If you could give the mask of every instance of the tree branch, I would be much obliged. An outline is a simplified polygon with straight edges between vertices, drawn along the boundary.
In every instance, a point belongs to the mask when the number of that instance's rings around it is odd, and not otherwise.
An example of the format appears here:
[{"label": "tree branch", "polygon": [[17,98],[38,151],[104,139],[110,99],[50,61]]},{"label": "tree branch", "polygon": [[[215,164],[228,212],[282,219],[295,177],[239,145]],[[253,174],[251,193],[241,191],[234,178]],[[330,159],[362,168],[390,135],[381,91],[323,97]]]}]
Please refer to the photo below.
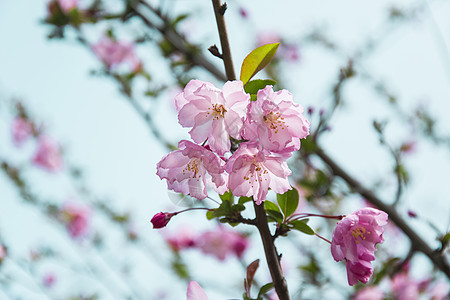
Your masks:
[{"label": "tree branch", "polygon": [[331,158],[318,146],[314,152],[331,170],[335,175],[342,178],[354,191],[358,193],[378,208],[388,213],[389,219],[407,235],[411,242],[411,247],[416,251],[422,252],[424,254],[434,263],[434,265],[450,278],[450,268],[448,263],[444,256],[437,251],[432,249],[428,245],[405,221],[397,212],[394,206],[389,205],[375,196],[373,192],[367,189],[360,183],[346,172]]},{"label": "tree branch", "polygon": [[220,0],[212,0],[217,25],[221,44],[222,50],[222,58],[224,63],[226,74],[228,80],[236,80],[236,77],[233,65],[230,47],[227,34],[224,15],[224,6],[226,10],[226,4],[222,5]]},{"label": "tree branch", "polygon": [[283,275],[278,254],[272,237],[269,229],[266,215],[263,203],[262,205],[257,205],[254,201],[254,206],[256,217],[256,225],[260,234],[263,244],[265,254],[267,262],[274,286],[277,294],[280,300],[289,300],[290,298],[286,281]]}]

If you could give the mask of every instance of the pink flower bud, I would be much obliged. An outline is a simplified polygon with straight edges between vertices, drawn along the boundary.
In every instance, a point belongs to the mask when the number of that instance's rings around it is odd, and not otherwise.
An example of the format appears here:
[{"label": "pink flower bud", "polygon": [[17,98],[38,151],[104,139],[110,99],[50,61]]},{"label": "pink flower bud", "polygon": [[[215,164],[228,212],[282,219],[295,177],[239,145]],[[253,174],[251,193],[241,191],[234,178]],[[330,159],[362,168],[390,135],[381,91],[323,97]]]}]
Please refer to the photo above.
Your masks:
[{"label": "pink flower bud", "polygon": [[171,218],[174,214],[161,212],[156,214],[155,214],[151,220],[152,225],[153,223],[153,228],[156,229],[162,228],[165,227],[170,220]]}]

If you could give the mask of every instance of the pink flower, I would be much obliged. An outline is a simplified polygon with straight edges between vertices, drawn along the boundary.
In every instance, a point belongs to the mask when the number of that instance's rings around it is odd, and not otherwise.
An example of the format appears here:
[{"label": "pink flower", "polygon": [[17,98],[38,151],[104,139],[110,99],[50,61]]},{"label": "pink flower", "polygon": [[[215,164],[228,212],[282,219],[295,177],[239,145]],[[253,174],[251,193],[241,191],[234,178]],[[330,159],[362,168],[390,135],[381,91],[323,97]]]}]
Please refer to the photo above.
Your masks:
[{"label": "pink flower", "polygon": [[209,300],[209,299],[203,290],[200,286],[196,281],[192,281],[188,284],[187,293],[187,299],[185,300]]},{"label": "pink flower", "polygon": [[177,192],[194,197],[201,200],[207,197],[207,185],[213,187],[219,194],[223,194],[228,190],[226,186],[226,174],[223,168],[224,162],[212,152],[203,147],[183,139],[178,145],[180,149],[167,154],[157,165],[157,175],[162,179],[167,179],[168,188]]},{"label": "pink flower", "polygon": [[7,255],[7,251],[6,247],[2,244],[0,244],[0,265],[6,257]]},{"label": "pink flower", "polygon": [[450,285],[445,281],[439,281],[433,285],[428,291],[429,296],[431,300],[444,300],[448,299],[450,291]]},{"label": "pink flower", "polygon": [[409,276],[407,272],[396,273],[391,282],[392,287],[392,291],[395,296],[395,300],[413,300],[419,298],[419,283],[411,278]]},{"label": "pink flower", "polygon": [[224,167],[229,174],[228,186],[235,196],[244,196],[248,197],[252,196],[258,205],[264,200],[265,202],[269,187],[276,193],[282,194],[291,188],[287,178],[291,174],[284,157],[270,152],[261,148],[261,144],[246,142],[240,144],[239,148],[230,158]]},{"label": "pink flower", "polygon": [[246,238],[240,234],[230,230],[225,229],[222,225],[216,230],[212,231],[208,231],[199,236],[197,240],[197,246],[206,254],[211,254],[218,259],[223,261],[227,257],[230,255],[235,255],[240,258],[246,249],[248,244],[248,242]]},{"label": "pink flower", "polygon": [[50,138],[45,136],[40,136],[38,143],[38,147],[34,155],[32,160],[35,165],[45,169],[53,172],[61,170],[63,166],[63,161],[61,153],[60,146]]},{"label": "pink flower", "polygon": [[18,147],[20,146],[31,136],[32,132],[32,127],[30,123],[26,120],[20,117],[16,117],[13,121],[11,128],[11,131],[14,144]]},{"label": "pink flower", "polygon": [[73,9],[77,7],[78,3],[78,0],[57,0],[58,3],[63,12],[66,13]]},{"label": "pink flower", "polygon": [[56,281],[56,276],[52,273],[48,273],[44,275],[43,280],[43,285],[47,288],[52,288]]},{"label": "pink flower", "polygon": [[183,227],[183,228],[173,235],[165,235],[164,237],[166,241],[169,245],[174,251],[178,251],[193,247],[196,245],[196,241],[197,237],[192,231],[192,230],[186,227]]},{"label": "pink flower", "polygon": [[153,223],[153,228],[157,229],[158,228],[162,228],[166,226],[174,214],[161,212],[156,214],[155,214],[151,220],[152,225]]},{"label": "pink flower", "polygon": [[250,95],[246,94],[241,81],[227,81],[221,90],[216,88],[211,83],[194,80],[187,85],[183,92],[176,97],[176,105],[179,110],[178,120],[183,127],[192,127],[189,133],[196,143],[202,143],[207,140],[211,149],[221,155],[223,155],[230,150],[231,145],[230,136],[236,139],[241,139],[241,131],[245,114],[246,108],[250,100]]},{"label": "pink flower", "polygon": [[256,101],[252,101],[248,107],[247,118],[244,125],[244,132],[243,137],[248,140],[254,141],[258,139],[265,149],[276,152],[291,152],[300,149],[300,138],[306,138],[309,134],[310,124],[303,115],[303,107],[293,102],[293,95],[286,90],[274,92],[272,86],[267,86],[258,92]]},{"label": "pink flower", "polygon": [[142,66],[141,61],[136,57],[133,43],[129,42],[121,41],[115,41],[108,37],[103,37],[101,40],[92,46],[92,49],[99,59],[109,68],[120,65],[125,62],[129,64],[133,72],[137,72]]},{"label": "pink flower", "polygon": [[388,215],[384,212],[373,208],[362,208],[353,213],[348,215],[338,222],[332,238],[331,253],[336,261],[346,260],[347,273],[348,277],[348,281],[350,285],[356,284],[358,280],[364,283],[368,282],[373,270],[371,263],[375,258],[374,253],[377,243],[382,243],[384,240],[382,235],[384,231],[382,226],[387,224]]},{"label": "pink flower", "polygon": [[61,209],[60,216],[62,220],[66,225],[67,230],[72,238],[79,238],[83,236],[88,233],[89,227],[89,221],[91,212],[90,208],[87,207],[78,203],[66,202]]},{"label": "pink flower", "polygon": [[384,298],[384,293],[378,287],[374,286],[370,286],[362,289],[358,291],[355,295],[354,300],[383,300]]}]

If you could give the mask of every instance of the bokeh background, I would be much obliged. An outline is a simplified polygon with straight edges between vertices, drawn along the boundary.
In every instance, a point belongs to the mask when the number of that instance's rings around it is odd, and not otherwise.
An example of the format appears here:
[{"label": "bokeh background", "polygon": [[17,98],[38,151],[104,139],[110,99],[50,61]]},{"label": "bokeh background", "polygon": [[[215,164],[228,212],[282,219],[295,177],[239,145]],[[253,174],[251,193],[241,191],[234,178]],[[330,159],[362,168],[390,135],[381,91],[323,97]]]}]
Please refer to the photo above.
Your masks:
[{"label": "bokeh background", "polygon": [[[171,255],[161,233],[152,229],[150,219],[157,211],[178,209],[174,195],[169,195],[165,183],[156,176],[156,164],[168,150],[149,132],[147,125],[120,93],[116,84],[104,76],[97,76],[91,73],[103,67],[93,52],[77,43],[73,31],[66,29],[66,39],[46,39],[52,28],[43,22],[47,15],[47,1],[0,1],[0,157],[21,167],[35,194],[59,203],[69,200],[85,201],[100,200],[113,209],[132,216],[131,229],[143,239],[139,246],[129,246],[132,242],[123,238],[118,227],[93,209],[92,235],[100,235],[103,245],[100,252],[82,240],[73,243],[64,230],[34,206],[24,203],[15,187],[4,174],[0,175],[0,233],[13,259],[4,261],[0,274],[4,283],[10,275],[9,292],[0,292],[0,300],[13,296],[24,299],[66,299],[76,291],[98,293],[99,299],[161,299],[184,299],[186,284],[171,272]],[[386,121],[386,139],[393,145],[413,141],[415,149],[404,160],[410,179],[398,208],[406,218],[408,209],[416,212],[422,219],[407,219],[429,244],[437,247],[435,230],[426,224],[431,220],[441,233],[448,231],[450,219],[449,180],[450,174],[449,143],[433,143],[416,125],[404,120],[419,108],[425,109],[436,122],[432,133],[445,138],[450,137],[450,125],[447,114],[450,109],[450,1],[378,1],[374,3],[355,1],[229,1],[226,17],[235,66],[239,70],[241,62],[263,36],[277,36],[295,48],[296,58],[279,62],[280,80],[302,106],[315,108],[316,114],[311,117],[312,128],[317,125],[319,109],[328,110],[332,100],[332,88],[342,68],[367,45],[370,49],[356,67],[362,76],[351,80],[342,90],[343,102],[330,121],[330,129],[321,139],[321,146],[353,175],[383,198],[391,201],[396,188],[392,170],[392,156],[380,145],[378,136],[373,129],[373,121]],[[137,46],[136,51],[155,84],[168,87],[156,97],[141,100],[153,115],[155,123],[166,139],[174,143],[189,136],[178,124],[172,98],[179,91],[167,63],[156,45],[149,43]],[[19,149],[12,144],[10,128],[14,115],[14,102],[20,100],[34,118],[63,146],[65,171],[55,174],[36,169],[28,160],[34,149],[31,143]],[[231,258],[224,263],[192,250],[185,258],[195,279],[201,282],[211,299],[240,298],[244,270],[239,261]],[[190,41],[204,45],[202,51],[221,69],[221,62],[206,51],[208,46],[219,43],[210,1],[167,0],[154,1],[173,16],[186,12],[190,16],[178,26]],[[129,40],[144,29],[138,21],[132,21],[125,29],[118,24],[81,25],[87,37],[95,43],[110,26],[116,28],[116,35]],[[203,230],[214,226],[198,211],[172,219],[168,231],[185,226]],[[45,261],[28,273],[25,266],[30,250],[48,246],[55,249],[54,259]],[[261,245],[255,234],[251,237],[251,248],[243,258],[248,263],[262,256]],[[383,247],[394,248],[403,256],[408,252],[407,240],[389,236]],[[419,277],[433,271],[426,258],[417,255],[413,273]],[[388,88],[405,117],[378,91],[373,88],[375,80]],[[328,244],[298,233],[295,238],[306,239],[306,247],[329,249]],[[350,294],[342,268],[330,266],[338,284]],[[193,69],[192,75],[220,86],[218,81],[202,70]],[[346,207],[350,210],[361,206],[360,196],[346,196]],[[283,240],[279,246],[285,258],[299,254]],[[290,285],[303,280],[292,265],[287,278]],[[41,282],[48,273],[54,274],[57,281],[50,290]],[[120,10],[124,1],[104,1],[106,7]],[[75,182],[69,172],[74,169],[82,170],[82,179]],[[325,292],[325,299],[346,298],[341,293]],[[322,264],[336,265],[325,249]],[[405,17],[392,18],[393,8],[398,9]],[[260,271],[259,280],[268,281],[268,272]],[[322,36],[334,44],[334,48],[319,40]],[[137,89],[145,88],[146,82],[138,82]],[[240,225],[238,229],[243,232],[253,231]],[[90,2],[80,0],[80,8]]]}]

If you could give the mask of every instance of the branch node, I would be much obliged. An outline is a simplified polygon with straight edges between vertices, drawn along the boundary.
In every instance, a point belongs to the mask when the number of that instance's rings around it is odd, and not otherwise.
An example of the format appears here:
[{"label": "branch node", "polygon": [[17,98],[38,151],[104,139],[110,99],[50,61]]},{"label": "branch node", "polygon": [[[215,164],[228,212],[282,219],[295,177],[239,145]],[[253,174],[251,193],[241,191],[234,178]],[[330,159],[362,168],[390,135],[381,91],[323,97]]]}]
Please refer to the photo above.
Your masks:
[{"label": "branch node", "polygon": [[223,56],[219,51],[216,45],[215,44],[211,46],[208,49],[209,52],[213,55],[221,59],[223,59]]},{"label": "branch node", "polygon": [[225,3],[219,7],[218,12],[219,14],[223,16],[225,13],[227,9],[227,3]]}]

